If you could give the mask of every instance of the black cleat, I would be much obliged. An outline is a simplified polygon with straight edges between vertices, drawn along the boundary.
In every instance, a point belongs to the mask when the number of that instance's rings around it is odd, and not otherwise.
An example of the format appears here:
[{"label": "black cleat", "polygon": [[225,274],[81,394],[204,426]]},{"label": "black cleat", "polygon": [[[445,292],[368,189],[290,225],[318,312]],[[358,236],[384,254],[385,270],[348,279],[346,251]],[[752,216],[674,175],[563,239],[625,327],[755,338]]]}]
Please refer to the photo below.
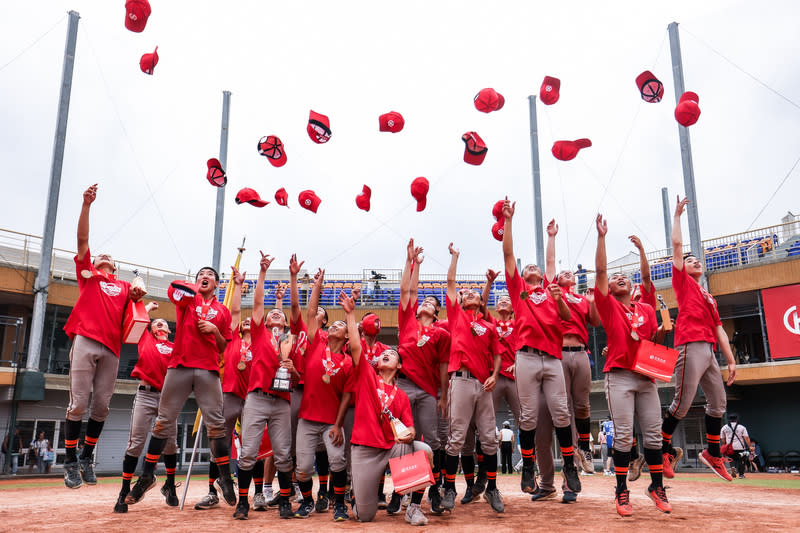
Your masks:
[{"label": "black cleat", "polygon": [[455,506],[455,501],[457,494],[455,488],[445,488],[444,495],[442,501],[441,506],[444,510],[448,510],[452,511]]},{"label": "black cleat", "polygon": [[309,499],[303,501],[295,512],[294,515],[295,518],[300,518],[302,519],[307,518],[314,513],[315,509],[313,500]]},{"label": "black cleat", "polygon": [[465,505],[466,504],[473,502],[476,498],[472,490],[472,486],[468,485],[465,492],[463,497],[460,501],[460,503]]},{"label": "black cleat", "polygon": [[533,501],[542,501],[553,498],[557,495],[555,490],[545,490],[540,487],[532,494],[531,499]]},{"label": "black cleat", "polygon": [[391,498],[389,503],[386,508],[387,514],[392,515],[396,514],[400,511],[402,500],[402,496],[394,491]]},{"label": "black cleat", "polygon": [[338,502],[334,504],[334,512],[333,517],[334,521],[338,522],[345,521],[349,520],[349,515],[345,504]]},{"label": "black cleat", "polygon": [[247,520],[250,507],[248,501],[239,501],[236,506],[235,511],[232,517],[237,520]]},{"label": "black cleat", "polygon": [[386,500],[386,495],[382,492],[378,494],[378,500],[377,507],[379,510],[383,510],[387,508],[388,504]]},{"label": "black cleat", "polygon": [[278,504],[279,514],[280,518],[284,519],[288,519],[293,517],[292,506],[290,501],[288,497],[279,497],[280,499]]},{"label": "black cleat", "polygon": [[84,459],[80,459],[79,462],[80,475],[84,483],[88,485],[97,485],[97,478],[94,471],[94,466],[91,458],[86,458]]},{"label": "black cleat", "polygon": [[484,495],[484,499],[488,502],[494,511],[498,513],[504,513],[504,506],[499,490],[495,489],[490,489],[485,491]]},{"label": "black cleat", "polygon": [[441,505],[442,503],[442,498],[437,486],[433,485],[429,487],[428,492],[430,503],[431,512],[436,515],[442,514],[444,510]]},{"label": "black cleat", "polygon": [[175,507],[179,506],[179,500],[176,493],[176,486],[174,481],[167,480],[162,486],[160,490],[162,494],[165,498],[166,504],[169,506]]},{"label": "black cleat", "polygon": [[78,461],[64,462],[64,479],[66,488],[76,489],[81,487],[83,483],[79,470]]},{"label": "black cleat", "polygon": [[222,476],[217,479],[216,483],[222,493],[223,498],[229,506],[233,506],[237,504],[238,499],[234,485],[233,479],[229,476]]},{"label": "black cleat", "polygon": [[[330,505],[330,501],[325,490],[319,490],[317,500],[315,506],[315,512],[320,513],[324,513],[328,511]],[[379,507],[380,509],[380,502]]]},{"label": "black cleat", "polygon": [[125,499],[128,493],[127,491],[121,491],[115,504],[113,512],[121,514],[123,513],[127,513],[128,509],[128,505],[125,503]]},{"label": "black cleat", "polygon": [[562,467],[562,473],[564,476],[566,484],[568,490],[575,493],[579,493],[581,490],[581,484],[578,473],[577,469],[574,464],[567,464]]},{"label": "black cleat", "polygon": [[143,498],[146,492],[153,488],[156,484],[156,478],[153,474],[146,475],[144,474],[139,477],[137,481],[131,489],[125,499],[125,503],[129,505],[137,503]]},{"label": "black cleat", "polygon": [[473,495],[476,499],[483,493],[486,487],[487,481],[487,477],[486,473],[479,470],[478,475],[477,473],[472,489]]},{"label": "black cleat", "polygon": [[534,494],[537,490],[537,484],[534,472],[533,465],[528,466],[523,466],[521,478],[521,490],[527,493]]}]

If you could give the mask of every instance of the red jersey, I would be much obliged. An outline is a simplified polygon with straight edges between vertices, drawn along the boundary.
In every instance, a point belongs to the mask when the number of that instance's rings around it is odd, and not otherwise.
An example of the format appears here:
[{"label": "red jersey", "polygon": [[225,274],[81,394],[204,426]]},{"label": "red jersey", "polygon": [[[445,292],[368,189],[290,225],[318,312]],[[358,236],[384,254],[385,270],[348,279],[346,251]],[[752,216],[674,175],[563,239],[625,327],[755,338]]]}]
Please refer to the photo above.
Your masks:
[{"label": "red jersey", "polygon": [[715,345],[717,341],[715,331],[716,326],[721,325],[716,302],[713,296],[685,272],[685,268],[680,271],[673,266],[672,286],[676,296],[678,307],[678,316],[675,323],[674,344],[677,346],[692,342],[704,341]]},{"label": "red jersey", "polygon": [[[330,353],[330,361],[327,361],[328,353],[328,335],[319,329],[305,356],[305,384],[301,403],[298,414],[298,418],[328,424],[335,424],[341,399],[344,392],[354,392],[353,366],[351,357],[342,353]],[[323,376],[327,373],[329,377],[329,383],[323,382]]]},{"label": "red jersey", "polygon": [[654,310],[658,308],[657,304],[657,300],[655,287],[651,282],[651,289],[649,292],[645,289],[643,284],[638,285],[641,296],[639,301],[646,304],[652,306]]},{"label": "red jersey", "polygon": [[253,353],[253,357],[248,388],[248,392],[260,389],[264,392],[286,400],[290,402],[290,392],[276,392],[270,390],[277,370],[279,366],[279,348],[278,344],[279,336],[275,337],[272,331],[268,331],[262,319],[258,324],[251,318],[251,349]]},{"label": "red jersey", "polygon": [[512,278],[506,270],[507,287],[515,314],[515,323],[517,330],[517,344],[515,349],[519,350],[525,345],[542,351],[561,360],[562,337],[561,320],[556,302],[542,286],[530,286],[522,280],[517,269]]},{"label": "red jersey", "polygon": [[640,340],[636,340],[631,336],[632,325],[636,325],[636,334],[639,339],[652,340],[657,330],[658,326],[654,309],[650,305],[640,302],[633,303],[630,307],[626,307],[609,293],[604,296],[601,291],[595,290],[595,304],[607,337],[608,351],[603,371],[607,372],[614,368],[622,368],[628,370],[633,370],[634,360],[640,345]]},{"label": "red jersey", "polygon": [[185,296],[175,302],[176,306],[176,332],[173,353],[169,363],[169,368],[182,367],[204,369],[211,371],[219,371],[219,354],[214,334],[210,333],[202,334],[198,328],[198,321],[202,319],[211,322],[217,327],[223,338],[230,342],[233,336],[231,329],[231,316],[229,310],[214,297],[206,303],[199,293],[193,297]]},{"label": "red jersey", "polygon": [[[75,256],[76,273],[79,290],[79,297],[63,329],[72,341],[77,334],[96,341],[104,345],[118,357],[120,353],[124,310],[129,298],[130,286],[128,282],[117,279],[114,275],[94,270],[91,260],[91,253],[88,249],[82,260]],[[89,279],[83,277],[82,270],[94,273]]]},{"label": "red jersey", "polygon": [[301,378],[293,380],[293,385],[304,384],[304,378],[305,360],[304,356],[308,346],[308,338],[307,327],[300,315],[297,321],[290,321],[290,331],[295,337],[291,353],[291,357],[294,366]]},{"label": "red jersey", "polygon": [[491,322],[483,319],[480,313],[471,314],[463,310],[461,306],[452,302],[447,296],[446,301],[451,340],[451,351],[449,360],[448,371],[453,372],[458,370],[463,366],[482,383],[491,375],[493,368],[493,355],[500,353],[501,349],[498,344],[498,336]]},{"label": "red jersey", "polygon": [[167,364],[173,350],[173,343],[168,340],[159,340],[152,334],[148,328],[143,334],[138,344],[138,359],[136,365],[131,373],[131,377],[140,379],[159,390],[163,389],[163,384],[167,368]]},{"label": "red jersey", "polygon": [[377,359],[386,349],[390,349],[389,346],[376,340],[375,344],[371,348],[368,346],[365,337],[360,338],[362,350],[362,355],[366,357],[371,365],[374,367],[377,365]]},{"label": "red jersey", "polygon": [[[584,297],[574,292],[572,287],[562,287],[562,294],[565,302],[570,310],[571,314],[570,320],[561,320],[562,337],[571,334],[577,336],[584,346],[588,346],[588,330],[587,325],[590,312],[590,304]],[[543,284],[546,289],[550,282],[545,278]],[[655,291],[649,294],[655,299]],[[642,303],[649,303],[645,301]]]},{"label": "red jersey", "polygon": [[416,317],[417,306],[410,303],[404,309],[401,305],[398,309],[398,352],[402,359],[402,365],[401,372],[416,385],[432,396],[436,397],[441,386],[440,373],[440,364],[449,362],[450,342],[450,336],[448,332],[434,323],[424,328]]},{"label": "red jersey", "polygon": [[395,442],[394,437],[388,417],[379,415],[383,412],[384,403],[393,416],[399,419],[408,427],[413,427],[413,420],[409,401],[407,395],[395,385],[387,385],[372,368],[365,358],[361,357],[358,365],[354,368],[356,401],[353,431],[351,443],[383,449],[391,449]]},{"label": "red jersey", "polygon": [[[222,391],[225,393],[232,393],[240,398],[245,399],[248,392],[248,388],[253,356],[251,347],[251,343],[244,342],[238,333],[233,333],[233,340],[229,342],[224,353],[224,368],[222,384]],[[243,371],[239,369],[240,363],[244,363],[245,367]]]},{"label": "red jersey", "polygon": [[494,328],[498,336],[498,344],[500,348],[501,361],[500,374],[510,379],[515,380],[514,374],[506,369],[515,364],[516,356],[516,330],[514,320],[503,321],[498,318],[490,317]]}]

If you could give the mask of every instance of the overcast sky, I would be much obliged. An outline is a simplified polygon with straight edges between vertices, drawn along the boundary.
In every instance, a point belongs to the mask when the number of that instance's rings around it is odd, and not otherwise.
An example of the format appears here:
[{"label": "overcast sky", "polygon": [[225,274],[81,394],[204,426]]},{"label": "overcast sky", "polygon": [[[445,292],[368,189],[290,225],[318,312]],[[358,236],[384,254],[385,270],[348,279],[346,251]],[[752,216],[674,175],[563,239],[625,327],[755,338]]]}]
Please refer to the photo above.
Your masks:
[{"label": "overcast sky", "polygon": [[[445,273],[450,240],[462,250],[460,273],[479,273],[502,266],[501,245],[490,235],[492,203],[506,195],[517,201],[515,252],[525,261],[535,260],[528,95],[537,94],[545,74],[562,79],[561,98],[554,106],[538,104],[543,216],[561,223],[556,252],[563,268],[593,264],[595,237],[593,221],[598,209],[609,217],[609,258],[623,255],[633,248],[625,237],[636,231],[648,250],[665,247],[660,189],[668,186],[672,203],[683,187],[667,24],[680,22],[686,88],[699,94],[702,114],[691,132],[702,236],[709,238],[778,223],[786,211],[800,212],[800,169],[796,169],[757,220],[757,216],[800,155],[800,53],[798,2],[482,2],[466,1],[348,2],[180,1],[152,0],[152,14],[142,34],[126,30],[124,0],[10,2],[4,9],[0,45],[0,138],[6,200],[0,215],[0,228],[42,235],[69,8],[81,13],[55,245],[73,251],[82,190],[98,181],[98,199],[92,209],[90,245],[93,251],[109,251],[118,259],[186,272],[211,262],[216,191],[205,179],[207,158],[218,156],[223,89],[232,91],[222,262],[229,266],[243,235],[248,235],[243,268],[255,274],[259,248],[278,257],[275,266],[286,269],[291,252],[333,274],[402,267],[407,239],[413,236],[427,250],[423,272]],[[275,169],[255,149],[260,136],[276,133],[286,145],[288,164]],[[665,99],[656,105],[641,101],[634,79],[648,68],[665,84]],[[310,109],[329,115],[334,136],[325,146],[312,143],[305,130]],[[490,149],[481,167],[464,164],[462,133],[477,130]],[[555,140],[589,137],[594,144],[569,162],[556,161],[549,150]],[[472,97],[485,86],[504,94],[505,108],[487,115],[475,110]],[[431,180],[427,209],[418,214],[408,188],[417,175]],[[406,129],[396,134],[378,132],[378,116],[392,109],[405,115]],[[262,209],[233,203],[240,187],[252,187],[271,203]],[[323,201],[316,215],[298,207],[297,194],[313,188]],[[152,77],[139,71],[139,57],[158,45],[161,59]],[[373,189],[371,212],[356,208],[354,199],[366,182]],[[277,205],[272,195],[282,186],[290,193],[290,209]],[[794,102],[787,102],[752,77]]]}]

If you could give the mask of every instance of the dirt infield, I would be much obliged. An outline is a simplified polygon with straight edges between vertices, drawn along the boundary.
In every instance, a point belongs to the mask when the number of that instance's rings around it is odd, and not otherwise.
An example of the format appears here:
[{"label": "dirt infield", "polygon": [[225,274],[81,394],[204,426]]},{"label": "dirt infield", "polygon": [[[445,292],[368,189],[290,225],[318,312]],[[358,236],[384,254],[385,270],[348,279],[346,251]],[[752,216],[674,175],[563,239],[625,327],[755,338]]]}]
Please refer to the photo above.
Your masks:
[{"label": "dirt infield", "polygon": [[[800,476],[787,474],[750,474],[746,480],[726,483],[709,474],[691,474],[668,480],[668,494],[675,511],[670,516],[658,512],[644,493],[648,482],[646,472],[640,480],[630,485],[634,516],[625,520],[616,514],[613,503],[614,478],[599,475],[582,477],[583,490],[576,504],[564,505],[557,499],[536,503],[520,492],[518,476],[499,476],[498,482],[505,501],[506,513],[496,515],[484,501],[463,506],[457,503],[454,514],[440,517],[430,516],[429,526],[413,528],[404,522],[403,515],[389,516],[381,510],[373,523],[365,524],[355,522],[333,523],[331,514],[313,515],[307,520],[278,520],[276,510],[256,513],[251,511],[249,522],[236,522],[231,518],[233,509],[223,503],[218,509],[194,512],[192,506],[206,491],[206,484],[196,477],[192,482],[184,511],[166,507],[157,487],[125,515],[113,514],[112,510],[119,488],[119,478],[105,478],[97,486],[68,491],[56,480],[29,480],[19,479],[0,481],[0,531],[9,532],[56,530],[95,532],[126,531],[144,532],[245,531],[276,527],[286,532],[356,531],[385,533],[391,531],[475,531],[477,525],[489,532],[524,531],[545,527],[550,531],[587,531],[592,533],[618,531],[624,528],[639,531],[717,530],[732,531],[789,531],[798,529],[797,513],[800,496]],[[464,485],[458,483],[459,499]],[[772,488],[760,484],[794,488]],[[422,505],[427,514],[427,502]],[[391,489],[387,479],[387,493]]]}]

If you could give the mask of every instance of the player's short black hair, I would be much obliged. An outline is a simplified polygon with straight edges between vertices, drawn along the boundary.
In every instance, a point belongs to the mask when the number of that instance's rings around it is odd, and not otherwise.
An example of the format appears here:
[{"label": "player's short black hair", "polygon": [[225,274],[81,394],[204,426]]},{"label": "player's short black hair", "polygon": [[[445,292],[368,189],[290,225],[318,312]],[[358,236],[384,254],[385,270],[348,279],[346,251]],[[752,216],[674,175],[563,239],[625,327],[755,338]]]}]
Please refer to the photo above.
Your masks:
[{"label": "player's short black hair", "polygon": [[215,281],[219,282],[220,277],[218,272],[213,267],[209,266],[205,266],[205,267],[200,268],[197,273],[195,279],[196,282],[198,278],[201,271],[205,270],[209,270],[213,272],[215,277]]},{"label": "player's short black hair", "polygon": [[317,309],[322,310],[324,316],[324,320],[322,325],[325,326],[327,325],[329,320],[327,311],[324,307],[320,306],[317,307],[319,308]]},{"label": "player's short black hair", "polygon": [[695,254],[691,253],[693,252],[689,252],[685,254],[684,254],[683,258],[684,262],[687,258],[691,257],[695,257],[696,258]]}]

